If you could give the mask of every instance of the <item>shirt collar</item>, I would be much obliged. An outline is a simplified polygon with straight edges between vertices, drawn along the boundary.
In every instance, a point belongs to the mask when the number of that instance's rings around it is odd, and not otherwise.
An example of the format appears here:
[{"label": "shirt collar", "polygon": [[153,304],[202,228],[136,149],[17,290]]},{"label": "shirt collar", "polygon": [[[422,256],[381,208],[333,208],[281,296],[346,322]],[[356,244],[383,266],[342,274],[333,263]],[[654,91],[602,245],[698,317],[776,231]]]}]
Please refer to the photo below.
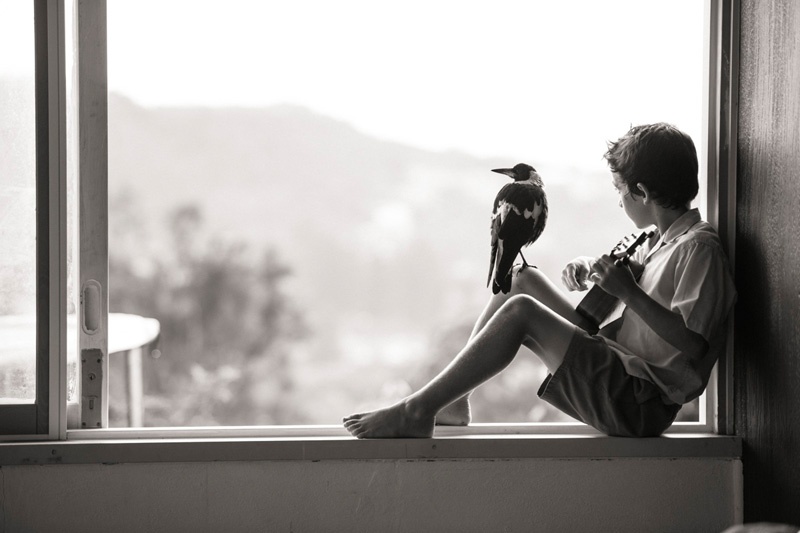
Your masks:
[{"label": "shirt collar", "polygon": [[689,210],[674,221],[672,225],[668,228],[663,237],[662,242],[667,243],[672,243],[687,232],[692,227],[696,224],[701,221],[699,210],[695,208]]}]

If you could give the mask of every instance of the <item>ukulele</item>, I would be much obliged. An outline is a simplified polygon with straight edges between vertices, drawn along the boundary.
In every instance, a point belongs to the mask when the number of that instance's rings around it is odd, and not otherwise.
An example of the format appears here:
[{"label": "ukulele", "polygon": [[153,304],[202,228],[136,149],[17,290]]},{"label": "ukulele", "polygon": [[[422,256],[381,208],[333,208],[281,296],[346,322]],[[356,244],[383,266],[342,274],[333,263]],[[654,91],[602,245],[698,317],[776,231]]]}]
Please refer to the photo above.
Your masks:
[{"label": "ukulele", "polygon": [[[616,306],[618,299],[602,289],[599,285],[595,284],[581,301],[575,310],[592,324],[596,331],[602,322]],[[615,260],[615,266],[625,266],[631,269],[630,258],[637,248],[654,235],[655,231],[644,231],[640,235],[632,234],[623,238],[611,251],[609,255]],[[633,273],[637,282],[643,269],[640,265]]]}]

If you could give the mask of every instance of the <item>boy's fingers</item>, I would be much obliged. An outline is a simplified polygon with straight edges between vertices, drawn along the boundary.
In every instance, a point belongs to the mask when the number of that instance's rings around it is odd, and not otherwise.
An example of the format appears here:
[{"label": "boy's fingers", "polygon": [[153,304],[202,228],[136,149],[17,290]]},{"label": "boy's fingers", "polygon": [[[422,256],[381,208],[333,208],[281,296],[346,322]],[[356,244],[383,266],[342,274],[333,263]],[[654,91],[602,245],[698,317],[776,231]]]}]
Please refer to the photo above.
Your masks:
[{"label": "boy's fingers", "polygon": [[574,264],[570,263],[562,270],[562,284],[570,290],[575,290],[577,287],[577,274],[576,269]]},{"label": "boy's fingers", "polygon": [[581,273],[581,269],[577,266],[571,264],[569,272],[570,279],[572,286],[577,288],[580,280]]},{"label": "boy's fingers", "polygon": [[613,261],[610,255],[604,255],[600,257],[599,257],[596,263],[596,264],[599,263],[605,265],[609,265],[613,264]]},{"label": "boy's fingers", "polygon": [[608,273],[608,269],[613,266],[610,262],[610,256],[604,255],[599,258],[592,266],[592,270],[589,276],[589,280],[596,284],[600,283],[604,278],[604,276]]},{"label": "boy's fingers", "polygon": [[577,286],[576,288],[579,290],[584,290],[588,289],[587,282],[589,270],[582,265],[578,269],[575,274],[575,279]]},{"label": "boy's fingers", "polygon": [[603,274],[607,273],[609,268],[613,267],[614,265],[612,258],[608,255],[604,255],[597,260],[592,267],[592,272]]}]

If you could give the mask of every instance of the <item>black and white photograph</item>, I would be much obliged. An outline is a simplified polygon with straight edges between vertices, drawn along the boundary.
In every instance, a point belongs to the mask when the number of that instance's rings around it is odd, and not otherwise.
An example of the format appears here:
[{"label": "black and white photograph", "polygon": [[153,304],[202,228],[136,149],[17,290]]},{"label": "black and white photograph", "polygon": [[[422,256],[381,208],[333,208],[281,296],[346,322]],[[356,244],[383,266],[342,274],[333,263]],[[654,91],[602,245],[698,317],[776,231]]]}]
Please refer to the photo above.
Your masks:
[{"label": "black and white photograph", "polygon": [[255,531],[800,533],[800,384],[800,285],[797,270],[800,226],[800,5],[788,0],[451,1],[309,0],[0,0],[0,532]]}]

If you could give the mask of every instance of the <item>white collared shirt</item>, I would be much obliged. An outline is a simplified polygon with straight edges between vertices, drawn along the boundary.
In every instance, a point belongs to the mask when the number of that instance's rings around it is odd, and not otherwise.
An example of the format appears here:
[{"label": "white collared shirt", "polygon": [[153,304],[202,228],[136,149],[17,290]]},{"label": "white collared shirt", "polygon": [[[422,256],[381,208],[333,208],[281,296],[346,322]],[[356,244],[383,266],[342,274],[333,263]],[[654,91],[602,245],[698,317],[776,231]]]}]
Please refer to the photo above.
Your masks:
[{"label": "white collared shirt", "polygon": [[656,333],[633,310],[625,309],[621,326],[615,336],[607,342],[618,354],[628,373],[652,382],[663,391],[665,401],[683,404],[699,396],[706,387],[713,366],[724,348],[726,319],[736,299],[736,292],[727,260],[716,232],[710,224],[701,220],[698,209],[691,209],[675,221],[663,235],[656,234],[634,254],[634,260],[644,265],[644,271],[638,283],[646,293],[664,307],[682,316],[687,328],[703,336],[710,348],[702,357],[693,359],[668,343]]}]

